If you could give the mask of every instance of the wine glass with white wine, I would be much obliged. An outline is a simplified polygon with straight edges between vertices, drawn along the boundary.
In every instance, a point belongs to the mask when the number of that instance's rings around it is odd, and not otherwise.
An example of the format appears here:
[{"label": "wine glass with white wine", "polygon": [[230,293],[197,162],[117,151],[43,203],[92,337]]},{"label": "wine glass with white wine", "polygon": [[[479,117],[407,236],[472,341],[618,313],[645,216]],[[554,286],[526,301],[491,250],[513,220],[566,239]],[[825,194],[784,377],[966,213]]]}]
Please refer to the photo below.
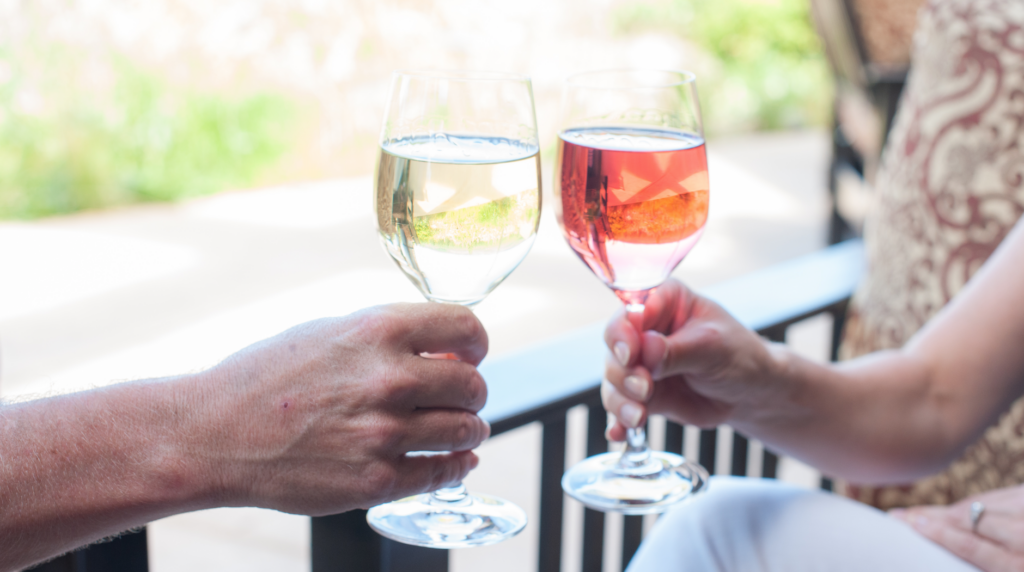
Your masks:
[{"label": "wine glass with white wine", "polygon": [[[429,301],[473,306],[480,302],[520,264],[535,240],[541,209],[540,160],[531,81],[525,76],[487,72],[395,72],[381,136],[375,183],[375,204],[378,232],[386,251]],[[519,533],[527,523],[523,509],[502,499],[469,493],[460,485],[372,507],[367,516],[368,523],[383,536],[409,544],[439,548],[453,548],[494,544]]]}]

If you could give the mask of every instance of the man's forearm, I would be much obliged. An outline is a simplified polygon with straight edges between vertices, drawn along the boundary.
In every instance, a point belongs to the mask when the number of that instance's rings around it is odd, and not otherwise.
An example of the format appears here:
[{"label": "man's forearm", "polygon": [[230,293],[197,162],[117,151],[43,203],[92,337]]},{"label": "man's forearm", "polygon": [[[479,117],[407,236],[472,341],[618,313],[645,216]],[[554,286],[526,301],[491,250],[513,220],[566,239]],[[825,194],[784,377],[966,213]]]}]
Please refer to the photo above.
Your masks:
[{"label": "man's forearm", "polygon": [[191,430],[189,401],[195,378],[185,377],[127,383],[81,393],[0,407],[0,571],[17,569],[88,543],[171,514],[206,507],[217,492],[210,489],[208,475],[202,475],[179,445],[190,440],[181,433]]}]

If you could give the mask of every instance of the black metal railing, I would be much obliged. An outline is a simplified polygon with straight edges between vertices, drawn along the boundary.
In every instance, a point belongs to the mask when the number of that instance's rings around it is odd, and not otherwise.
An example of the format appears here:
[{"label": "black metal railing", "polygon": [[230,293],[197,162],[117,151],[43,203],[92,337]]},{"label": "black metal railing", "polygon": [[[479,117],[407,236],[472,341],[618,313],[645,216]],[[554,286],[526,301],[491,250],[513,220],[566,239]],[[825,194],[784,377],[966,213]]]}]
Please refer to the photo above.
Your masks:
[{"label": "black metal railing", "polygon": [[[606,415],[600,403],[599,386],[606,349],[602,340],[603,325],[597,325],[480,366],[489,387],[489,404],[480,414],[491,422],[494,436],[537,422],[542,426],[540,493],[540,518],[525,533],[539,534],[538,572],[558,572],[562,569],[564,500],[560,482],[565,466],[568,410],[581,405],[588,408],[586,454],[591,455],[608,450],[604,435]],[[719,302],[743,323],[773,341],[784,342],[789,326],[821,314],[833,316],[831,353],[834,360],[847,305],[862,272],[862,247],[859,241],[851,241],[713,287],[703,293]],[[449,567],[444,551],[409,547],[367,533],[365,513],[313,518],[313,572],[445,572]],[[588,509],[584,512],[582,572],[603,571],[605,515]],[[627,565],[642,540],[643,517],[624,517],[622,537],[622,569]],[[747,476],[750,442],[745,436],[733,431],[729,473]],[[697,460],[708,469],[715,468],[719,430],[701,430]],[[668,422],[665,431],[665,450],[683,451],[684,427]],[[770,478],[777,476],[778,456],[764,450],[759,475]],[[352,552],[353,538],[368,539],[363,548],[367,554],[378,555],[375,568],[360,557],[358,566]]]},{"label": "black metal railing", "polygon": [[[537,572],[560,572],[563,549],[564,497],[559,483],[565,468],[568,410],[578,406],[587,407],[586,452],[588,456],[608,450],[604,435],[606,415],[600,403],[599,386],[606,349],[602,340],[603,325],[595,325],[530,349],[483,363],[481,369],[489,387],[489,402],[480,414],[492,424],[492,435],[499,435],[537,422],[542,426],[540,493],[540,517],[523,533],[539,535]],[[708,289],[704,294],[722,304],[745,325],[774,341],[783,342],[790,326],[820,314],[832,315],[832,359],[836,352],[847,304],[862,272],[862,247],[859,241],[849,241]],[[365,522],[365,511],[352,511],[344,514],[312,518],[312,572],[447,572],[449,552],[402,545],[376,535]],[[131,536],[95,546],[37,568],[46,572],[145,572],[145,543]],[[586,509],[583,517],[582,572],[602,572],[604,562],[605,514]],[[643,538],[643,517],[626,516],[623,523],[621,565],[624,570]],[[733,431],[729,472],[734,475],[747,475],[750,443],[746,437]],[[697,457],[702,466],[714,470],[720,430],[700,430]],[[683,452],[684,427],[669,421],[664,430],[665,450]],[[100,550],[106,556],[121,549],[126,566],[89,565],[88,555]],[[779,458],[765,449],[759,472],[762,477],[775,478]]]}]

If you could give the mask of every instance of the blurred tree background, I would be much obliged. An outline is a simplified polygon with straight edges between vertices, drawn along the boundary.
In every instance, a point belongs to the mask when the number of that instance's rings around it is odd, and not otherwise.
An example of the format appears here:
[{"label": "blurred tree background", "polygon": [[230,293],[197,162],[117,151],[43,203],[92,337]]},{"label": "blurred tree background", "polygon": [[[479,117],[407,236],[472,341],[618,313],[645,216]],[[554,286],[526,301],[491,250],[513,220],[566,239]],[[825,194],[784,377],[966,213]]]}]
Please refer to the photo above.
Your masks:
[{"label": "blurred tree background", "polygon": [[709,137],[754,130],[824,126],[832,96],[827,67],[810,19],[807,0],[559,0],[519,0],[260,0],[209,2],[202,0],[13,0],[0,5],[0,219],[25,219],[140,202],[177,200],[225,190],[292,181],[369,174],[390,72],[397,68],[498,69],[533,75],[542,140],[553,143],[561,78],[572,72],[609,67],[687,68],[697,72]]},{"label": "blurred tree background", "polygon": [[826,125],[831,116],[831,77],[821,44],[813,26],[808,0],[664,0],[656,3],[637,2],[622,5],[615,12],[616,31],[620,34],[634,34],[654,30],[667,31],[693,42],[713,58],[701,78],[702,106],[709,135],[746,130],[768,130]]}]

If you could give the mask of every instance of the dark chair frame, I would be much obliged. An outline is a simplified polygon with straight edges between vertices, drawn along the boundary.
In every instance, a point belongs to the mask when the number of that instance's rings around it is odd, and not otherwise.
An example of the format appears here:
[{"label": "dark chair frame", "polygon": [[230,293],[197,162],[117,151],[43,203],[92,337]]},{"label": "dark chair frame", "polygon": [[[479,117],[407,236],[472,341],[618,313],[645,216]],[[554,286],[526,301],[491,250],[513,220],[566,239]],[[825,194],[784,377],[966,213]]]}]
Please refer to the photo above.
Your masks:
[{"label": "dark chair frame", "polygon": [[[909,70],[909,66],[883,66],[871,62],[857,12],[851,0],[811,0],[815,23],[823,43],[834,75],[837,101],[844,91],[856,91],[872,103],[882,123],[882,138],[886,139],[891,129]],[[838,210],[836,201],[838,176],[847,167],[864,176],[865,159],[878,159],[863,157],[846,136],[837,114],[833,113],[832,154],[829,178],[829,190],[832,201],[832,210],[829,226],[828,244],[834,244],[859,236],[854,227]]]}]

